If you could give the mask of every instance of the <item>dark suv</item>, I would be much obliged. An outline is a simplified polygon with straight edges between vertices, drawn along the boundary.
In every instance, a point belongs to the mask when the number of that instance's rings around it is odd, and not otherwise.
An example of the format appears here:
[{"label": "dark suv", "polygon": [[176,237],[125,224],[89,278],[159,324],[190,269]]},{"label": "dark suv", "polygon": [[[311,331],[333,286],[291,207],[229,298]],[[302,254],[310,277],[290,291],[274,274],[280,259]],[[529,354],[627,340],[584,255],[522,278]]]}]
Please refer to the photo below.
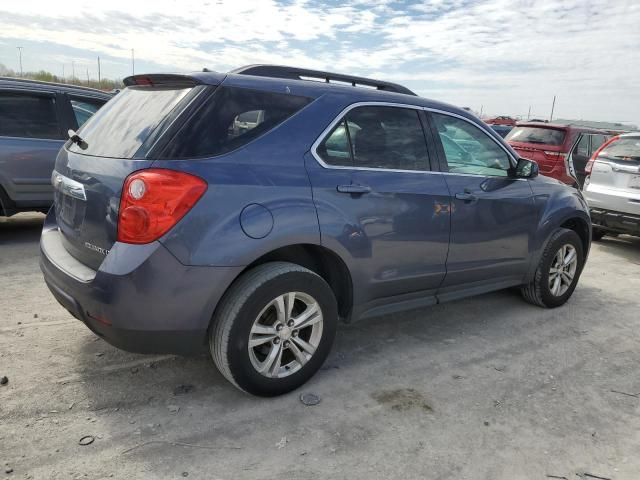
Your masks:
[{"label": "dark suv", "polygon": [[245,391],[260,395],[277,395],[300,386],[318,370],[330,350],[339,318],[347,322],[430,305],[512,286],[521,286],[525,300],[544,307],[557,307],[567,301],[576,286],[591,244],[589,213],[580,191],[538,174],[536,164],[519,157],[490,127],[460,108],[418,97],[402,86],[362,78],[276,66],[251,66],[226,74],[206,72],[187,75],[139,75],[125,79],[126,88],[81,128],[59,153],[54,174],[55,202],[45,221],[41,242],[41,267],[51,292],[66,309],[113,345],[135,352],[195,353],[208,347],[216,365],[228,380]]},{"label": "dark suv", "polygon": [[75,130],[80,126],[112,97],[99,90],[70,85],[11,78],[0,77],[0,216],[9,216],[22,211],[42,211],[46,213],[53,203],[53,190],[51,184],[51,176],[54,166],[56,155],[68,137],[67,133],[69,129]]}]

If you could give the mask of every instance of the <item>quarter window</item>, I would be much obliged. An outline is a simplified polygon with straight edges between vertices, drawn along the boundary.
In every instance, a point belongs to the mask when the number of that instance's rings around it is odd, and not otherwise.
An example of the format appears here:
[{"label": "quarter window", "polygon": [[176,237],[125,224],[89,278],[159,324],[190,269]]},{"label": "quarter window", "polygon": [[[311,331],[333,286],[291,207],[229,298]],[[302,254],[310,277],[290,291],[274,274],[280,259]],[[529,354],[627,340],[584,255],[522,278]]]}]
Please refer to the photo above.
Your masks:
[{"label": "quarter window", "polygon": [[98,109],[106,102],[97,100],[89,99],[71,98],[70,101],[74,114],[77,124],[78,128],[84,124],[89,118],[98,111]]},{"label": "quarter window", "polygon": [[7,92],[0,92],[0,136],[48,139],[58,139],[62,138],[56,115],[55,100],[53,96]]},{"label": "quarter window", "polygon": [[470,174],[485,176],[506,176],[511,166],[508,154],[487,134],[479,128],[464,120],[448,115],[432,113],[432,117],[437,128],[444,152],[449,172],[453,173]]},{"label": "quarter window", "polygon": [[417,110],[397,107],[377,106],[366,106],[353,108],[334,128],[318,148],[317,152],[324,162],[330,165],[365,168],[400,170],[428,170],[428,158],[426,142]]}]

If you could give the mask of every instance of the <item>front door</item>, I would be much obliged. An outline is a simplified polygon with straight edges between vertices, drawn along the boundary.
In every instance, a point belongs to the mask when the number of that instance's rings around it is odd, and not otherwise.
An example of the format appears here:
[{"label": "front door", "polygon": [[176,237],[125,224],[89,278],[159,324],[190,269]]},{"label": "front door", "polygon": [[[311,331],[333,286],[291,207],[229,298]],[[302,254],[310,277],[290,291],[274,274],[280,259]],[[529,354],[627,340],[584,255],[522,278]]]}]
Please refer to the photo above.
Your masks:
[{"label": "front door", "polygon": [[509,177],[512,161],[507,151],[487,132],[470,120],[455,116],[434,112],[429,114],[434,132],[442,142],[439,149],[442,169],[451,195],[452,206],[451,223],[451,238],[447,263],[447,273],[438,296],[442,300],[455,297],[464,292],[475,289],[479,292],[521,283],[527,270],[531,241],[536,229],[537,219],[531,187],[527,180]]},{"label": "front door", "polygon": [[306,164],[311,180],[320,224],[322,243],[347,258],[352,275],[356,311],[366,315],[367,311],[412,295],[427,297],[434,294],[444,278],[450,226],[448,188],[442,175],[431,171],[427,146],[419,109],[370,105],[353,108],[329,130],[325,138],[307,158]]}]

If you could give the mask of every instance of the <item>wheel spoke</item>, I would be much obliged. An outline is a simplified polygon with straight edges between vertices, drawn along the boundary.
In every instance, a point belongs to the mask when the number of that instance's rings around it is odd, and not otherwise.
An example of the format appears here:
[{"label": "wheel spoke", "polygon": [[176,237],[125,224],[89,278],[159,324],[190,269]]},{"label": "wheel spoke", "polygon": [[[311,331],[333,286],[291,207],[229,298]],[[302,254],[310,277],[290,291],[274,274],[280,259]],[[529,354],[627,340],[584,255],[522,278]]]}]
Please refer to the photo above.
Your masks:
[{"label": "wheel spoke", "polygon": [[280,295],[274,300],[274,304],[276,309],[277,317],[277,322],[282,324],[286,323],[287,319],[287,308],[285,302],[285,295]]},{"label": "wheel spoke", "polygon": [[296,344],[293,341],[289,343],[289,349],[291,350],[299,364],[302,366],[306,364],[307,362],[307,358],[304,353],[300,350]]},{"label": "wheel spoke", "polygon": [[268,342],[272,341],[277,336],[274,334],[272,335],[264,335],[260,336],[252,337],[249,343],[249,348],[254,348]]},{"label": "wheel spoke", "polygon": [[573,275],[569,272],[563,272],[562,275],[568,287],[571,283],[573,278]]},{"label": "wheel spoke", "polygon": [[301,313],[298,317],[293,318],[294,324],[293,328],[297,329],[301,329],[307,327],[316,323],[321,320],[321,317],[318,304],[315,303],[311,305],[308,305],[305,311]]},{"label": "wheel spoke", "polygon": [[311,355],[313,355],[315,351],[316,348],[310,344],[298,337],[292,337],[291,339],[293,343],[294,343],[303,350]]},{"label": "wheel spoke", "polygon": [[272,326],[255,323],[252,328],[251,330],[251,334],[260,335],[276,335],[276,331],[274,327]]},{"label": "wheel spoke", "polygon": [[565,266],[570,264],[575,260],[576,256],[576,250],[570,247],[567,247],[569,250],[568,254],[565,256],[564,260],[564,264]]},{"label": "wheel spoke", "polygon": [[269,353],[267,357],[260,367],[259,372],[266,375],[271,377],[275,375],[280,368],[281,363],[282,351],[282,342],[277,344],[273,344]]},{"label": "wheel spoke", "polygon": [[554,282],[551,290],[554,295],[558,296],[560,291],[561,285],[561,279],[559,275],[554,278]]}]

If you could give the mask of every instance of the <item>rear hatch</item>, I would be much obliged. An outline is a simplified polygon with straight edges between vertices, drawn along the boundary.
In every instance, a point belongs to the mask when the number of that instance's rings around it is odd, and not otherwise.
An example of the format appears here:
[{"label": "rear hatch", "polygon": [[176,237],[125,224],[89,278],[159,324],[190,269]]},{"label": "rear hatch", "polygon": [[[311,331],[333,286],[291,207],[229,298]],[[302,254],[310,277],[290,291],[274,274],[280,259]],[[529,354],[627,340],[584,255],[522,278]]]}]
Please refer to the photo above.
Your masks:
[{"label": "rear hatch", "polygon": [[55,190],[55,205],[57,221],[66,248],[72,256],[94,269],[98,268],[116,240],[119,204],[124,181],[131,172],[149,168],[154,161],[145,158],[159,138],[169,131],[176,118],[194,98],[203,92],[206,87],[190,77],[161,75],[131,77],[124,82],[131,85],[118,94],[83,125],[77,133],[80,138],[73,142],[69,141],[58,155],[52,179]]},{"label": "rear hatch", "polygon": [[[608,144],[598,153],[592,168],[589,183],[589,190],[596,190],[600,192],[632,199],[640,199],[640,136],[627,137],[623,136]],[[634,212],[640,214],[640,201],[635,207]]]},{"label": "rear hatch", "polygon": [[557,166],[559,162],[563,164],[566,157],[564,145],[567,132],[565,128],[552,126],[517,126],[506,135],[505,139],[520,156],[526,158],[533,160],[539,165],[540,172],[544,174],[548,174]]}]

